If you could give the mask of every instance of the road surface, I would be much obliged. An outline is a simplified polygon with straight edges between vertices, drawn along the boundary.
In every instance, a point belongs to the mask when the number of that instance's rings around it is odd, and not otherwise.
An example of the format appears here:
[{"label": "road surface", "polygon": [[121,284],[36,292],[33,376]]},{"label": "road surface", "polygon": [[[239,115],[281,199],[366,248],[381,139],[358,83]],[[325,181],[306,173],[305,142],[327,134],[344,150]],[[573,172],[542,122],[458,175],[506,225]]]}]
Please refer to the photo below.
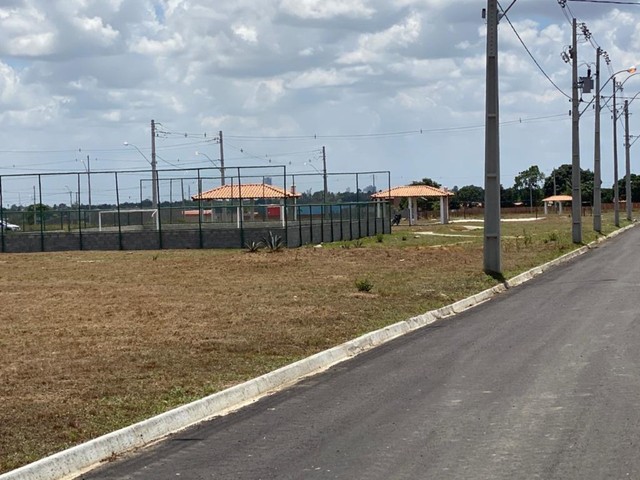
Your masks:
[{"label": "road surface", "polygon": [[570,263],[557,268],[474,309],[421,330],[365,354],[233,414],[194,427],[137,454],[90,472],[83,479],[351,479],[640,479],[640,243],[640,228],[635,228]]}]

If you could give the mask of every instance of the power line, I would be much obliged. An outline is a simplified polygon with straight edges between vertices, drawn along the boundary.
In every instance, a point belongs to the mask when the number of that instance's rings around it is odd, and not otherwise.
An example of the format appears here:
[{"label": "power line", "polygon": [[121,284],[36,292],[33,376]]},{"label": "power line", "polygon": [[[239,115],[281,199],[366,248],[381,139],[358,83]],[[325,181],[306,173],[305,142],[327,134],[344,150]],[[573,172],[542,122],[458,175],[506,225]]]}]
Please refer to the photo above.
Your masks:
[{"label": "power line", "polygon": [[[511,27],[516,36],[532,60],[541,72],[554,87],[563,95],[567,98],[572,98],[562,90],[549,76],[544,70],[539,63],[535,58],[517,31],[507,15],[505,10],[503,16],[507,21]],[[503,8],[500,6],[501,10]]]},{"label": "power line", "polygon": [[568,0],[571,1],[577,2],[592,3],[613,4],[626,5],[636,5],[640,6],[640,3],[636,2],[620,0]]}]

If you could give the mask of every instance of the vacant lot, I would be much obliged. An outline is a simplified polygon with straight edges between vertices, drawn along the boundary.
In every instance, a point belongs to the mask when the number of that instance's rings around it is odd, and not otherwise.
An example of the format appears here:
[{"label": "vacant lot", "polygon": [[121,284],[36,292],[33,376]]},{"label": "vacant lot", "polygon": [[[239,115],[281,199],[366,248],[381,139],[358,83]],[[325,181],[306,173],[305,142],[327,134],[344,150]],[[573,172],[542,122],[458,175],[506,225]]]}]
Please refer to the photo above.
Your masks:
[{"label": "vacant lot", "polygon": [[[401,227],[379,239],[275,252],[213,251],[103,252],[50,253],[0,256],[0,472],[12,469],[46,455],[258,375],[367,332],[454,301],[494,285],[497,281],[482,273],[482,223],[472,222],[441,226]],[[508,222],[503,223],[503,265],[508,277],[571,250],[569,217],[551,217],[533,222]],[[359,292],[354,283],[366,279],[374,286],[369,293]],[[595,238],[589,227],[591,218],[585,218],[585,242]],[[613,231],[609,219],[605,218],[605,232]]]}]

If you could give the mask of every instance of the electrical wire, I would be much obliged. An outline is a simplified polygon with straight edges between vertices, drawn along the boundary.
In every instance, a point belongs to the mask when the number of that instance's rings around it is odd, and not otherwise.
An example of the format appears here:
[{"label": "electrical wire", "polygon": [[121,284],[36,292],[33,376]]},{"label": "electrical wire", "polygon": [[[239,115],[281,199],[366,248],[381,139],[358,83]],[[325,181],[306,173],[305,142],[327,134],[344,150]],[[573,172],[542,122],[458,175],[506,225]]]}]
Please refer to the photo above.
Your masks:
[{"label": "electrical wire", "polygon": [[[540,64],[533,55],[519,34],[515,27],[510,20],[505,11],[504,10],[503,16],[507,21],[511,27],[516,36],[524,48],[527,53],[538,68],[545,77],[561,94],[570,99],[571,97],[562,90],[549,76],[544,70]],[[503,8],[500,6],[501,10]]]},{"label": "electrical wire", "polygon": [[588,3],[614,4],[623,5],[636,5],[640,6],[640,3],[636,2],[620,0],[568,0],[570,1]]}]

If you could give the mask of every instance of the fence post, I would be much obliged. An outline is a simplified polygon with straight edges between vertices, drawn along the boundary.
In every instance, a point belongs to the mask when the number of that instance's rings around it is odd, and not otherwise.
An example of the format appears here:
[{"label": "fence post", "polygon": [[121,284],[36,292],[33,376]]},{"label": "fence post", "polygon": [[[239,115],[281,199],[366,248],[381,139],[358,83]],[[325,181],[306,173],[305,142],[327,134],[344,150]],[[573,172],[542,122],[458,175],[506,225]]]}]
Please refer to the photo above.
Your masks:
[{"label": "fence post", "polygon": [[160,184],[157,169],[156,172],[156,185],[155,185],[157,200],[158,200],[156,205],[157,209],[156,213],[157,217],[158,239],[159,249],[163,249],[162,227],[161,210],[160,188]]},{"label": "fence post", "polygon": [[[0,224],[0,234],[1,252],[5,252],[6,251],[5,240],[5,228],[3,223],[1,226]],[[2,182],[2,176],[0,176],[0,220],[4,219],[3,201]]]},{"label": "fence post", "polygon": [[80,181],[80,173],[78,173],[77,176],[78,198],[78,216],[79,244],[79,248],[82,252],[83,248],[82,235],[82,222],[80,217],[81,217],[82,212],[81,208],[81,204],[80,197],[81,199],[80,190],[81,186]]},{"label": "fence post", "polygon": [[[241,174],[240,167],[237,168],[238,178],[238,191],[239,205],[238,209],[240,232],[240,248],[243,248],[245,243],[244,232],[244,225],[243,218],[244,216],[242,198],[241,181]],[[233,191],[231,196],[233,197]]]},{"label": "fence post", "polygon": [[330,228],[331,242],[333,242],[335,241],[334,236],[334,231],[333,212],[333,205],[330,205],[329,213],[330,221]]},{"label": "fence post", "polygon": [[[43,252],[45,251],[44,236],[44,218],[43,214],[42,193],[41,180],[41,176],[42,175],[38,174],[39,196],[39,203],[38,208],[40,215],[40,231],[41,247],[41,251]],[[36,212],[34,210],[34,222],[35,220],[35,216]]]},{"label": "fence post", "polygon": [[320,214],[322,215],[320,218],[320,242],[323,243],[324,243],[324,204],[323,202],[322,207]]},{"label": "fence post", "polygon": [[310,244],[313,244],[313,229],[312,210],[312,205],[309,205],[309,226],[310,240]]},{"label": "fence post", "polygon": [[119,250],[123,250],[123,242],[122,235],[121,220],[120,203],[119,196],[118,173],[114,171],[115,179],[116,200],[117,208],[118,230]]},{"label": "fence post", "polygon": [[[200,168],[197,169],[198,191],[198,218],[199,240],[199,245],[202,250],[204,247],[203,243],[202,220],[202,184],[201,179]],[[184,188],[182,193],[183,197],[184,202]]]},{"label": "fence post", "polygon": [[301,210],[302,206],[296,206],[297,210],[297,214],[299,230],[299,246],[303,246],[302,227],[302,221],[301,217],[302,213]]}]

